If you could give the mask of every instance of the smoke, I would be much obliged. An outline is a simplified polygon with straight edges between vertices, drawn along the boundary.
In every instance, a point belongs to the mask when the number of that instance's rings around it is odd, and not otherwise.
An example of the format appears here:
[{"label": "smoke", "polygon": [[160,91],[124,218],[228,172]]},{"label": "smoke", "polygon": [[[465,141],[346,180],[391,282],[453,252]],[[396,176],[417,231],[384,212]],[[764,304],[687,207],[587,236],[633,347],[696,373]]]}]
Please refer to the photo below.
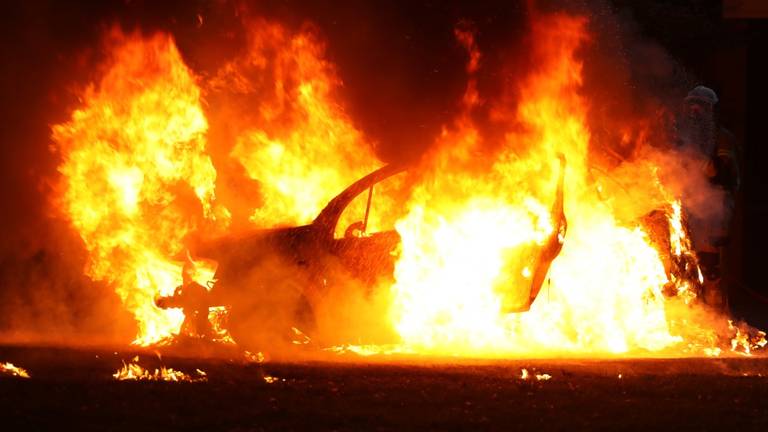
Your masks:
[{"label": "smoke", "polygon": [[0,46],[0,55],[4,60],[0,69],[0,90],[3,94],[0,115],[7,126],[0,131],[0,168],[3,208],[0,214],[3,241],[0,245],[0,339],[14,342],[97,343],[123,338],[135,331],[134,324],[117,306],[116,299],[107,287],[92,282],[83,276],[85,257],[77,239],[63,221],[55,218],[48,199],[57,164],[56,158],[50,154],[50,125],[64,118],[75,97],[69,93],[76,76],[89,76],[89,57],[94,41],[98,41],[98,29],[88,23],[88,17],[76,14],[76,8],[39,1],[12,5],[4,9],[2,28],[5,36]]},{"label": "smoke", "polygon": [[[583,89],[590,103],[590,124],[593,135],[591,153],[596,166],[606,168],[619,165],[636,164],[658,167],[655,173],[636,174],[650,181],[658,180],[670,196],[681,198],[690,222],[695,247],[710,247],[714,237],[722,237],[726,231],[733,205],[723,188],[712,183],[712,161],[718,126],[710,119],[693,118],[683,113],[683,100],[688,91],[698,83],[696,77],[675,60],[661,44],[645,36],[629,8],[620,8],[601,1],[586,2],[589,13],[592,39],[583,52],[585,79]],[[639,188],[630,188],[628,193],[622,195],[638,203]],[[631,202],[626,202],[624,208],[632,208]],[[665,13],[663,7],[656,13]],[[651,200],[660,204],[664,200]]]},{"label": "smoke", "polygon": [[0,262],[0,279],[4,287],[0,294],[0,339],[5,342],[86,345],[113,343],[118,340],[130,340],[136,330],[132,317],[120,307],[119,301],[107,285],[95,283],[84,275],[85,255],[73,246],[78,240],[63,232],[48,235],[45,245],[30,254],[19,252],[6,254]]}]

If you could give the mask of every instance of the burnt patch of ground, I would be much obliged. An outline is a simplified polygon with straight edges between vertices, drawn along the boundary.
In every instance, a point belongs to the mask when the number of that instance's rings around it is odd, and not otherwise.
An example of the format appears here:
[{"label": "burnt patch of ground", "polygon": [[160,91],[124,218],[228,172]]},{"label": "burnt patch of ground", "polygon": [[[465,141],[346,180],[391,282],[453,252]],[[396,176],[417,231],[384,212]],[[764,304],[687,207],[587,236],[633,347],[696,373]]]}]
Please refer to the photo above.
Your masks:
[{"label": "burnt patch of ground", "polygon": [[[4,430],[179,430],[224,431],[329,429],[334,430],[409,430],[496,429],[546,430],[587,429],[766,430],[768,426],[768,358],[599,360],[530,360],[467,362],[462,364],[398,363],[355,363],[321,362],[249,364],[225,358],[160,358],[150,353],[141,353],[141,364],[151,368],[163,365],[192,374],[198,368],[207,372],[208,382],[116,382],[111,374],[137,353],[121,351],[14,347],[0,347],[0,362],[9,361],[30,371],[31,379],[0,377],[0,416]],[[552,378],[537,380],[536,375],[548,374]],[[528,370],[528,379],[521,379],[522,369]]]}]

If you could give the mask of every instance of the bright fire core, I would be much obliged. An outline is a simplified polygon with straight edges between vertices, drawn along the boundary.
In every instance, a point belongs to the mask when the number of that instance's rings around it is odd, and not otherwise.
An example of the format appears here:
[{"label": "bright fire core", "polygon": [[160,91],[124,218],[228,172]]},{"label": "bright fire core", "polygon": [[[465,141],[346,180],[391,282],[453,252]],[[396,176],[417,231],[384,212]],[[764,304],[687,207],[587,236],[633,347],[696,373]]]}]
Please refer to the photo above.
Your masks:
[{"label": "bright fire core", "polygon": [[[422,174],[395,226],[402,240],[387,308],[379,318],[396,330],[401,351],[460,356],[566,353],[596,354],[666,352],[701,354],[717,347],[719,335],[707,315],[688,305],[693,281],[672,273],[640,218],[654,209],[662,209],[670,222],[672,256],[691,255],[674,186],[659,180],[657,158],[649,156],[596,171],[590,149],[593,144],[588,122],[589,96],[583,93],[582,64],[577,51],[589,42],[586,19],[564,15],[540,16],[531,24],[533,69],[513,88],[491,106],[492,118],[506,130],[492,143],[470,114],[481,104],[474,77],[483,60],[470,31],[456,30],[457,39],[469,52],[467,87],[455,120],[446,126],[418,167]],[[186,239],[202,231],[224,234],[244,229],[308,223],[337,192],[381,164],[365,137],[342,108],[334,66],[324,59],[324,46],[310,30],[291,31],[278,24],[257,20],[246,23],[249,51],[204,80],[188,67],[170,35],[126,35],[115,29],[107,38],[108,55],[101,78],[87,87],[69,121],[53,127],[53,139],[60,154],[62,183],[55,203],[79,233],[90,255],[86,274],[113,287],[139,327],[135,343],[148,345],[178,332],[184,317],[180,310],[159,310],[153,300],[171,293],[180,284]],[[564,210],[569,223],[562,250],[550,268],[540,294],[527,313],[506,313],[506,305],[527,297],[536,248],[556,229],[549,212],[561,167],[558,156],[565,156]],[[197,278],[203,286],[212,276],[215,266],[200,265]],[[663,290],[673,285],[678,295],[664,295]]]}]

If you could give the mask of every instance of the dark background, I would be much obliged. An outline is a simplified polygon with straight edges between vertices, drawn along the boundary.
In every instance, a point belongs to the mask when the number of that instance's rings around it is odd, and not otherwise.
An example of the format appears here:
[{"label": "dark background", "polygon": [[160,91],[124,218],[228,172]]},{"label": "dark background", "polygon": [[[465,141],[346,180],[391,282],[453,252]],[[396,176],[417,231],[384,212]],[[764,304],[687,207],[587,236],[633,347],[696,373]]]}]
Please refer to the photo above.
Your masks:
[{"label": "dark background", "polygon": [[[118,24],[127,29],[171,31],[187,63],[199,74],[209,74],[241,44],[234,15],[242,6],[227,0],[189,1],[37,1],[4,2],[0,20],[0,92],[0,167],[2,207],[0,214],[0,331],[30,330],[52,334],[111,334],[131,317],[99,317],[97,311],[118,300],[106,287],[89,282],[81,275],[85,257],[75,235],[51,211],[47,197],[56,178],[57,155],[50,149],[50,125],[66,120],[76,102],[74,89],[95,78],[94,65],[98,64],[100,35],[111,25]],[[455,112],[464,84],[465,51],[455,43],[452,30],[459,20],[474,22],[485,68],[480,79],[481,92],[490,93],[506,79],[495,66],[513,61],[520,37],[525,33],[526,5],[507,1],[470,2],[400,1],[377,0],[368,2],[264,1],[246,8],[294,26],[311,20],[327,43],[329,59],[334,62],[344,83],[343,94],[352,118],[377,145],[380,156],[386,160],[411,157],[420,153]],[[768,240],[765,221],[768,214],[768,176],[763,105],[768,101],[768,18],[725,18],[721,1],[615,1],[567,2],[568,8],[587,13],[598,34],[596,46],[616,51],[617,62],[625,69],[604,76],[609,88],[622,90],[618,97],[652,89],[655,99],[677,100],[693,85],[706,84],[720,95],[719,114],[722,123],[741,140],[744,165],[743,189],[734,238],[727,255],[733,311],[758,325],[766,325],[768,286],[765,282],[764,246]],[[730,1],[725,15],[738,17]],[[544,9],[558,6],[541,4]]]}]

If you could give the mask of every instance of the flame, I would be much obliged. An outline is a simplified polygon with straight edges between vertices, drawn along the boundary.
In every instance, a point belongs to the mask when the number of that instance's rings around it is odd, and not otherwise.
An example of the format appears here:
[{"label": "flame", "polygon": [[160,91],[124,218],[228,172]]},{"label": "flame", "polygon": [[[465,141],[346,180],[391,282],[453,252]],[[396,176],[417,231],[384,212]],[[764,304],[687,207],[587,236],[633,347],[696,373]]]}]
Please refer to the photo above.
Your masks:
[{"label": "flame", "polygon": [[246,350],[243,354],[245,362],[250,363],[263,364],[266,360],[266,359],[265,355],[261,352],[251,353],[251,352]]},{"label": "flame", "polygon": [[273,376],[264,374],[263,379],[267,384],[272,384],[278,382],[283,382],[286,380]]},{"label": "flame", "polygon": [[[209,123],[201,100],[204,90],[212,99],[226,90],[257,100],[256,115],[240,126],[229,158],[243,165],[248,175],[260,183],[263,204],[252,210],[252,227],[310,222],[334,194],[379,164],[335,98],[334,91],[340,84],[331,65],[323,59],[323,47],[308,30],[291,32],[279,25],[260,21],[249,24],[249,49],[246,55],[223,66],[219,72],[205,84],[186,66],[172,38],[165,34],[145,36],[113,30],[107,37],[108,56],[101,79],[84,90],[80,107],[73,112],[69,121],[53,127],[53,141],[61,156],[62,185],[56,204],[81,237],[90,255],[86,274],[113,287],[139,326],[135,344],[146,345],[162,341],[179,332],[184,316],[181,309],[158,309],[153,299],[171,295],[180,283],[186,237],[203,229],[221,232],[228,228],[232,212],[216,201],[217,172],[212,162],[208,135]],[[196,281],[209,289],[216,263],[195,261]],[[226,310],[210,310],[214,327],[225,320]],[[231,338],[220,328],[215,328],[220,340],[230,342]],[[231,121],[225,110],[222,121]],[[257,86],[268,81],[267,89]]]},{"label": "flame", "polygon": [[747,356],[751,356],[753,351],[765,347],[768,343],[768,339],[766,339],[766,333],[762,331],[753,331],[745,325],[735,325],[732,320],[728,320],[728,327],[734,334],[730,342],[730,350],[736,353],[740,353]]},{"label": "flame", "polygon": [[400,344],[390,344],[386,345],[382,344],[369,344],[365,345],[361,344],[345,344],[324,348],[324,351],[326,351],[341,355],[352,353],[358,356],[365,357],[380,355],[407,354],[419,354],[415,351],[409,351],[407,348]]},{"label": "flame", "polygon": [[681,200],[671,201],[668,219],[669,223],[671,259],[674,268],[670,270],[670,278],[675,288],[677,297],[683,299],[685,304],[691,304],[697,297],[704,279],[684,223]]},{"label": "flame", "polygon": [[[417,182],[404,205],[383,188],[376,195],[391,210],[405,210],[394,226],[401,237],[387,317],[402,343],[393,345],[341,345],[328,350],[341,353],[420,353],[473,356],[536,355],[558,353],[618,354],[654,352],[686,345],[719,356],[716,336],[692,312],[703,278],[686,230],[683,204],[659,181],[653,161],[622,161],[618,166],[600,167],[591,149],[596,145],[587,121],[590,105],[582,87],[582,64],[577,54],[590,41],[585,18],[559,14],[537,16],[531,26],[531,63],[537,66],[492,104],[480,97],[476,76],[484,62],[470,25],[461,24],[454,35],[468,53],[466,88],[455,121],[446,125],[416,169]],[[335,194],[380,164],[372,147],[344,110],[336,91],[342,84],[311,26],[295,30],[264,20],[246,22],[247,50],[204,80],[187,67],[172,38],[162,33],[148,36],[111,31],[102,76],[82,92],[81,102],[68,121],[53,127],[53,140],[60,157],[61,186],[55,203],[82,239],[89,256],[86,275],[112,286],[139,326],[135,344],[153,344],[178,333],[184,318],[181,309],[158,309],[155,298],[172,295],[179,283],[185,261],[195,263],[195,281],[210,289],[217,263],[183,256],[191,237],[234,232],[241,212],[249,228],[309,223]],[[166,368],[148,372],[136,360],[115,373],[115,379],[198,379]],[[661,242],[641,220],[646,211],[665,208],[666,238]],[[621,128],[619,146],[652,139],[646,121]],[[765,342],[734,326],[733,351],[749,352]],[[227,306],[208,312],[219,340],[231,343],[226,327]],[[485,105],[502,134],[489,134],[475,123],[473,113]],[[555,238],[559,255],[542,266],[543,250]],[[294,327],[295,345],[315,345],[310,337]],[[612,184],[633,186],[626,196],[616,193]],[[245,353],[248,361],[263,362],[265,355]],[[686,308],[665,297],[669,287]],[[651,181],[641,184],[632,176],[640,171]],[[364,199],[352,205],[365,209]],[[244,191],[255,184],[253,196]]]},{"label": "flame", "polygon": [[88,86],[83,95],[81,107],[74,111],[69,121],[53,127],[53,139],[62,158],[59,169],[63,179],[60,207],[79,233],[90,255],[86,273],[95,280],[104,281],[113,286],[127,310],[133,314],[139,327],[136,343],[145,344],[158,340],[178,330],[184,317],[180,310],[162,310],[154,306],[154,297],[171,294],[181,282],[182,261],[172,259],[183,251],[183,239],[205,219],[215,219],[213,206],[216,172],[205,149],[205,133],[208,127],[202,108],[195,75],[186,67],[171,37],[162,34],[146,37],[137,34],[126,35],[116,30],[109,35],[110,54],[105,73],[98,83]]},{"label": "flame", "polygon": [[[547,373],[543,373],[541,374],[537,373],[533,375],[533,377],[538,381],[547,381],[551,379],[553,377],[549,374]],[[526,368],[522,368],[521,371],[520,379],[523,380],[528,380],[531,376],[529,372]]]},{"label": "flame", "polygon": [[139,358],[137,355],[132,362],[126,364],[123,360],[123,367],[119,369],[113,374],[113,378],[120,381],[128,380],[141,381],[145,381],[198,382],[207,381],[207,373],[197,368],[194,376],[163,366],[159,369],[156,368],[151,372],[138,364]]},{"label": "flame", "polygon": [[251,116],[243,127],[229,156],[241,164],[249,177],[259,182],[261,197],[266,205],[254,209],[249,219],[257,226],[267,227],[279,224],[304,224],[310,222],[339,191],[380,165],[372,150],[341,107],[334,93],[341,84],[332,65],[324,59],[324,47],[309,29],[293,32],[278,24],[257,20],[247,25],[248,50],[246,55],[224,66],[209,85],[215,91],[227,91],[256,100]]},{"label": "flame", "polygon": [[296,327],[292,327],[291,330],[293,334],[292,344],[297,345],[306,345],[311,343],[311,338],[303,332]]},{"label": "flame", "polygon": [[223,344],[235,345],[236,343],[230,334],[227,328],[227,324],[229,315],[229,308],[225,306],[209,307],[209,318],[208,318],[212,325],[213,335],[213,341]]},{"label": "flame", "polygon": [[0,364],[0,373],[22,378],[30,378],[29,373],[25,369],[18,367],[13,364],[9,362],[4,363]]},{"label": "flame", "polygon": [[[579,94],[582,66],[574,53],[588,38],[585,19],[556,15],[533,22],[534,58],[538,67],[519,87],[522,98],[516,108],[496,106],[496,117],[518,126],[509,133],[485,173],[479,175],[472,165],[483,156],[478,153],[480,134],[465,115],[439,141],[438,163],[453,159],[451,169],[436,169],[408,204],[409,214],[398,222],[397,229],[403,239],[402,253],[396,267],[392,319],[405,344],[420,351],[439,354],[506,355],[513,353],[569,352],[614,353],[643,350],[660,350],[682,340],[670,333],[661,289],[668,280],[658,253],[640,226],[617,219],[611,202],[602,200],[588,176],[590,135],[586,121],[587,101]],[[554,194],[558,154],[563,153],[567,161],[565,204],[569,225],[560,256],[553,262],[544,292],[527,314],[504,314],[507,299],[525,297],[530,260],[528,251],[554,230],[546,209]],[[470,64],[476,64],[476,56],[470,54]],[[474,91],[470,79],[469,94]]]}]

